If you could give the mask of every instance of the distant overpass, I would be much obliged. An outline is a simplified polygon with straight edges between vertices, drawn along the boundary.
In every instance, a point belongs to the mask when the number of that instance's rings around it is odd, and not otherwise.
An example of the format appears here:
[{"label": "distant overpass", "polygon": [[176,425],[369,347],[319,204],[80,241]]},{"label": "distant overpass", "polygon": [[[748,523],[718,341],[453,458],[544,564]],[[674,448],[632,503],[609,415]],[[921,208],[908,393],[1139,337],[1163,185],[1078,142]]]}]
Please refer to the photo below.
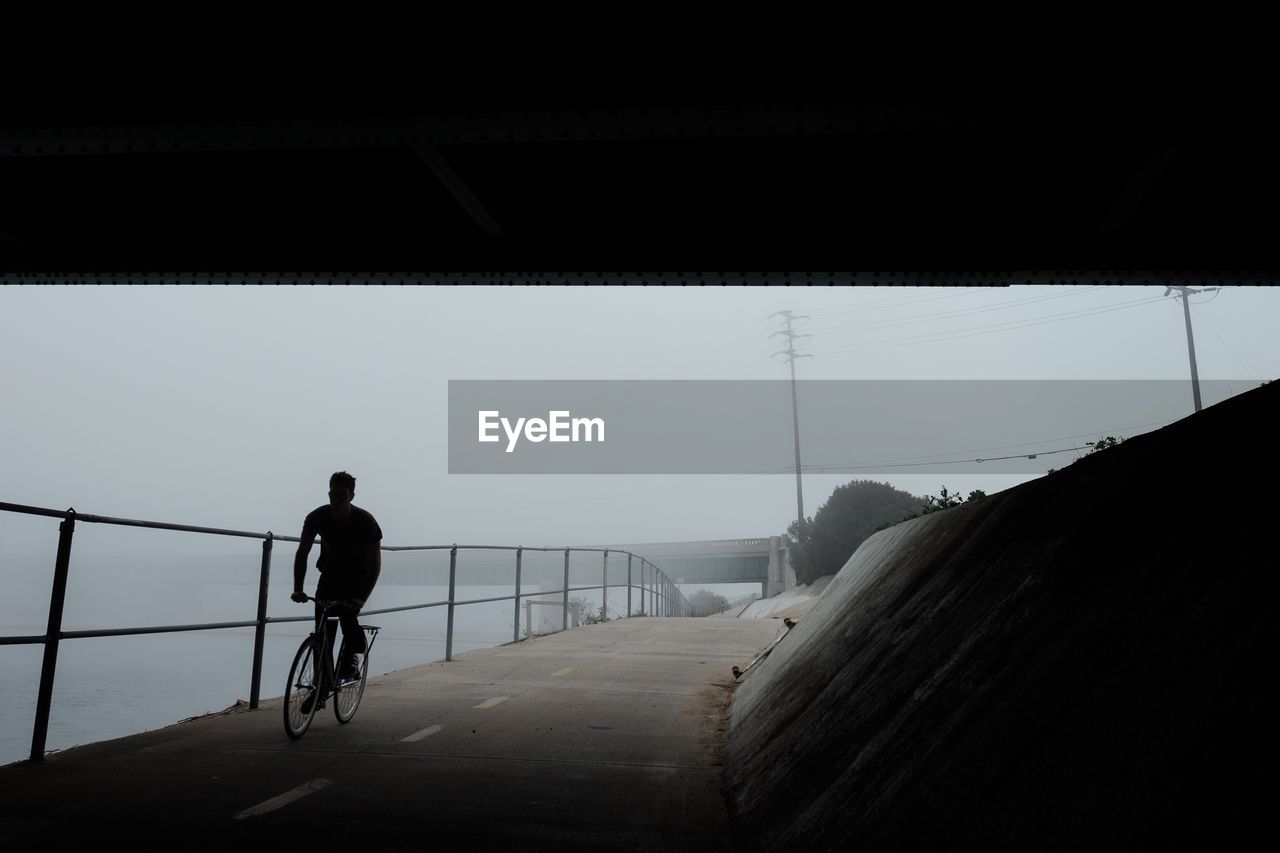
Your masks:
[{"label": "distant overpass", "polygon": [[660,566],[667,576],[682,584],[760,583],[763,597],[776,595],[795,585],[795,577],[787,556],[787,539],[782,536],[752,538],[650,543],[612,544],[603,547],[633,552]]},{"label": "distant overpass", "polygon": [[[760,583],[763,597],[776,595],[796,585],[795,575],[788,559],[787,547],[790,540],[783,535],[752,538],[579,546],[588,549],[607,549],[611,551],[608,575],[610,586],[625,584],[627,558],[620,552],[629,552],[644,558],[678,584]],[[514,551],[488,552],[459,547],[458,569],[460,581],[470,585],[511,586],[515,576]],[[429,564],[435,568],[423,573],[428,562],[419,556],[384,559],[382,580],[393,583],[439,583],[447,579],[447,558],[446,554]],[[524,555],[524,583],[531,584],[540,566],[545,578],[559,579],[562,559],[557,552],[546,554],[531,550]],[[601,577],[601,553],[573,557],[571,581],[576,584],[597,582]],[[637,584],[640,580],[637,567],[633,579]],[[547,566],[553,567],[550,576],[545,573]]]}]

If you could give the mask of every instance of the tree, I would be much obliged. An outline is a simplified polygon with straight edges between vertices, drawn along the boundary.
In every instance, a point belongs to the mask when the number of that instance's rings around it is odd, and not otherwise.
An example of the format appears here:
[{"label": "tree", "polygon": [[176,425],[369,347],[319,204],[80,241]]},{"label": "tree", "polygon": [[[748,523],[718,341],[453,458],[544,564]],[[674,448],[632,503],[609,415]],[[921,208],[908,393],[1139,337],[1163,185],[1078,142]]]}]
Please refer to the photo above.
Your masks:
[{"label": "tree", "polygon": [[[1072,461],[1078,461],[1097,452],[1117,446],[1125,441],[1124,437],[1107,436],[1101,438],[1095,442],[1092,441],[1084,443],[1091,449]],[[1055,468],[1048,468],[1045,474],[1053,474],[1057,469]]]},{"label": "tree", "polygon": [[864,540],[886,524],[895,523],[921,506],[921,499],[886,483],[871,481],[854,481],[837,488],[812,517],[791,524],[787,530],[797,545],[789,555],[799,583],[809,583],[819,577],[837,572]]},{"label": "tree", "polygon": [[1123,442],[1123,438],[1117,438],[1113,436],[1106,436],[1095,442],[1085,442],[1091,449],[1087,455],[1116,446]]},{"label": "tree", "polygon": [[972,490],[969,494],[967,499],[961,498],[958,493],[950,492],[946,486],[942,484],[939,495],[927,495],[922,498],[919,509],[897,521],[885,523],[878,527],[877,531],[893,526],[897,523],[924,515],[954,507],[966,502],[971,502],[987,496],[984,490]]},{"label": "tree", "polygon": [[927,514],[947,509],[959,505],[965,501],[956,493],[950,493],[945,485],[941,485],[939,496],[925,495],[920,511],[912,516]]},{"label": "tree", "polygon": [[728,601],[724,596],[701,589],[688,596],[688,600],[694,612],[700,615],[704,615],[721,612],[728,607]]}]

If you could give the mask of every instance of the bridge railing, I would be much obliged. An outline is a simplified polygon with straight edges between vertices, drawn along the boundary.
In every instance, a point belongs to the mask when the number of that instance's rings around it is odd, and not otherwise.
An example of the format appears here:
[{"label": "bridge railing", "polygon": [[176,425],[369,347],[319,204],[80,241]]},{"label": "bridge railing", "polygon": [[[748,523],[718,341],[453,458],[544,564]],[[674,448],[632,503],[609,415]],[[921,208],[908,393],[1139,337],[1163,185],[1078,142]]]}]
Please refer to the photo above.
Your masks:
[{"label": "bridge railing", "polygon": [[767,553],[772,546],[771,537],[709,540],[657,543],[632,543],[613,546],[619,549],[643,548],[647,551],[658,553],[666,552],[684,554],[735,552]]},{"label": "bridge railing", "polygon": [[[300,542],[300,538],[248,531],[82,514],[73,509],[61,510],[0,502],[0,512],[61,518],[46,633],[38,636],[0,636],[0,645],[43,644],[44,649],[30,757],[31,762],[44,759],[59,646],[61,640],[255,627],[249,708],[259,707],[266,624],[313,621],[313,617],[268,617],[267,596],[273,547],[275,541]],[[262,540],[256,617],[251,620],[227,622],[66,631],[61,628],[76,523],[113,525]],[[520,598],[562,594],[563,627],[569,627],[569,592],[603,589],[603,608],[608,608],[610,555],[627,557],[625,583],[613,583],[613,588],[627,587],[626,616],[632,615],[633,591],[640,597],[640,614],[663,616],[690,616],[689,603],[673,581],[650,561],[631,552],[602,548],[454,545],[382,546],[382,551],[449,551],[448,597],[444,600],[361,612],[361,616],[447,606],[446,661],[452,661],[455,608],[464,605],[514,600],[513,642],[520,639]],[[514,558],[513,595],[456,601],[459,551],[511,551]],[[523,593],[520,580],[525,551],[564,553],[563,588]],[[601,553],[601,585],[569,586],[570,556],[574,553]]]}]

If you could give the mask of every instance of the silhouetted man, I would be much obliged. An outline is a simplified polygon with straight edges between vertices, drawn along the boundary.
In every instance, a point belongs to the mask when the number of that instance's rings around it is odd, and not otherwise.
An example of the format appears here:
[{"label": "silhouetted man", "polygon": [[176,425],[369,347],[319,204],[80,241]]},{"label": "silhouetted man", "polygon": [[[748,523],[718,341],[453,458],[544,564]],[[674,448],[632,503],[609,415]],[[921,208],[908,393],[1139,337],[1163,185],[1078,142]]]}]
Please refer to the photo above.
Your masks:
[{"label": "silhouetted man", "polygon": [[[308,556],[316,535],[321,535],[321,549],[317,564],[320,575],[315,596],[319,600],[348,602],[330,610],[327,615],[339,618],[347,648],[336,670],[339,679],[359,678],[358,654],[366,651],[364,632],[359,627],[356,616],[369,598],[379,577],[381,568],[380,543],[382,532],[377,522],[369,512],[353,505],[355,478],[343,470],[332,474],[329,483],[329,502],[306,515],[295,560],[293,601],[307,601],[303,588]],[[335,647],[337,628],[330,622],[326,623],[330,649]]]}]

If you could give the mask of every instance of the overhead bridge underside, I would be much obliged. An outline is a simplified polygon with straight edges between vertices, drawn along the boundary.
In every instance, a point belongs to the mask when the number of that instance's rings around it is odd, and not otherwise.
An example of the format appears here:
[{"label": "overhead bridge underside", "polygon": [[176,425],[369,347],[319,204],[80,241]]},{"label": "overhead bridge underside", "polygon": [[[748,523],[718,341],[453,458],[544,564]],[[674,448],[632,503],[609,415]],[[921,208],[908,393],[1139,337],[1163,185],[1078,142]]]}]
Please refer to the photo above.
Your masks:
[{"label": "overhead bridge underside", "polygon": [[641,555],[660,567],[665,574],[680,584],[761,583],[764,596],[776,594],[795,583],[787,559],[786,541],[780,536],[754,538],[656,543],[633,543],[607,546]]}]

